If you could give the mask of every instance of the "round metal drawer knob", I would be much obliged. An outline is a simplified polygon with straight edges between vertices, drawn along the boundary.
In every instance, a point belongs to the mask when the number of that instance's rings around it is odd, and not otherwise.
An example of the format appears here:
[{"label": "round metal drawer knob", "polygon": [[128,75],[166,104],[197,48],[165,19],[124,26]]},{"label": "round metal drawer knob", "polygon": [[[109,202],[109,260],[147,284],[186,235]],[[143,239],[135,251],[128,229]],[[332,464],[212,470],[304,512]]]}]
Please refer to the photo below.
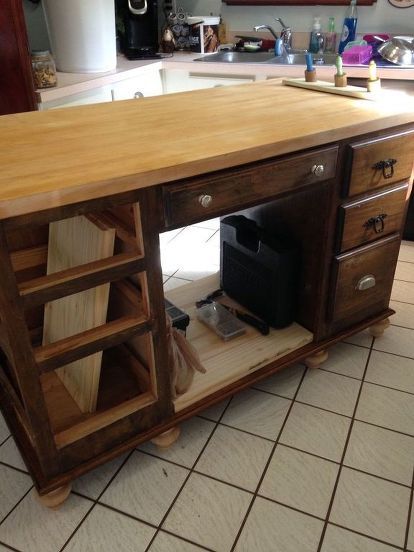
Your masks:
[{"label": "round metal drawer knob", "polygon": [[205,208],[209,207],[211,204],[213,199],[211,195],[203,194],[199,196],[198,200],[202,207]]},{"label": "round metal drawer knob", "polygon": [[312,174],[318,177],[322,176],[324,173],[325,169],[324,165],[320,164],[315,164],[312,168],[311,170]]},{"label": "round metal drawer knob", "polygon": [[134,99],[139,99],[144,97],[144,94],[142,92],[138,91],[136,91],[133,96]]}]

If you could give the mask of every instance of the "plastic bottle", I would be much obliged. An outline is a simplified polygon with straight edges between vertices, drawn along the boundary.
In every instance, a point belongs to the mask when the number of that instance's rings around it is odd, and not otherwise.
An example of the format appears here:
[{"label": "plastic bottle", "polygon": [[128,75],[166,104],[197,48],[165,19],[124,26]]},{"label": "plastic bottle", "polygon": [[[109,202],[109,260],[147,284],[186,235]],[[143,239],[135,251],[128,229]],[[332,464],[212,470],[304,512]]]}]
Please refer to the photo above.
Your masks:
[{"label": "plastic bottle", "polygon": [[343,51],[348,42],[355,40],[356,31],[357,23],[357,11],[356,0],[351,0],[351,3],[346,12],[344,20],[342,33],[338,51],[340,55]]},{"label": "plastic bottle", "polygon": [[328,30],[325,34],[325,52],[331,53],[335,53],[336,49],[336,39],[335,24],[335,20],[334,16],[329,18],[328,26]]},{"label": "plastic bottle", "polygon": [[324,38],[321,30],[320,17],[314,17],[311,34],[310,36],[309,51],[312,53],[319,53],[323,51]]}]

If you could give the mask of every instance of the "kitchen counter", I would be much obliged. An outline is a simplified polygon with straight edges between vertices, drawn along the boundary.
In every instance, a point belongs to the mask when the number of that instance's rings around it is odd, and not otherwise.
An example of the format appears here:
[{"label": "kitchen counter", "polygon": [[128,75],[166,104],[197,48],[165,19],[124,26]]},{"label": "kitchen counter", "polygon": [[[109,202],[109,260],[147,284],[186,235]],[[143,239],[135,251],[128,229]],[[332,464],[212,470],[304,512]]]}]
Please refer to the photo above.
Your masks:
[{"label": "kitchen counter", "polygon": [[0,196],[0,219],[153,185],[271,157],[414,121],[414,98],[402,94],[398,101],[392,101],[386,90],[382,101],[367,101],[283,86],[280,79],[263,82],[147,98],[138,101],[124,101],[78,107],[72,109],[7,115],[0,118],[1,153]]},{"label": "kitchen counter", "polygon": [[[108,73],[92,74],[58,73],[58,86],[54,88],[39,90],[37,92],[39,102],[47,102],[92,89],[136,76],[143,75],[148,71],[155,69],[180,69],[205,74],[217,73],[229,75],[254,75],[257,80],[275,77],[303,77],[304,66],[292,65],[275,65],[259,63],[255,64],[206,63],[194,63],[193,60],[202,55],[198,53],[175,52],[173,56],[163,58],[159,60],[145,60],[129,61],[123,55],[118,56],[117,70]],[[378,67],[378,74],[379,78],[405,81],[414,79],[414,68],[393,67]],[[348,66],[345,70],[350,78],[367,78],[368,67],[358,66]],[[334,68],[330,66],[319,66],[317,68],[319,80],[332,80]]]}]

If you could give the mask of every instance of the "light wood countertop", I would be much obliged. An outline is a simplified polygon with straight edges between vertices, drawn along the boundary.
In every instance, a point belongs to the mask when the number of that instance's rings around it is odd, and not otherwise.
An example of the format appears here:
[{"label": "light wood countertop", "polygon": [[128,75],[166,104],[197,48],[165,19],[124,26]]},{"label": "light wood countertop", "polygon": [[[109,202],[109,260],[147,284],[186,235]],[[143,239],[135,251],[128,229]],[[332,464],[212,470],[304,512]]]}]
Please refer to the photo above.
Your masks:
[{"label": "light wood countertop", "polygon": [[278,79],[231,87],[224,87],[134,100],[130,100],[64,109],[0,116],[1,163],[0,184],[0,219],[153,185],[304,149],[366,133],[414,122],[414,99],[409,97],[373,102],[282,86]]}]

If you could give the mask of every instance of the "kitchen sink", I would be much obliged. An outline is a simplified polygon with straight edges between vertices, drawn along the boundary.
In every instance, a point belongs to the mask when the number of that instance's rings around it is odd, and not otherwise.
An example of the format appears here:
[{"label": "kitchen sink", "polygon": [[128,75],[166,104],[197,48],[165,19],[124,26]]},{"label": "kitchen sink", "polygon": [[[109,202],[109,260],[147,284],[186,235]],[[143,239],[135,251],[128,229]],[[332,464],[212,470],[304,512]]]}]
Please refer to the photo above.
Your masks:
[{"label": "kitchen sink", "polygon": [[[208,54],[195,59],[194,61],[201,62],[232,63],[259,63],[283,65],[306,65],[305,53],[291,53],[280,56],[275,56],[273,52],[246,52],[222,51],[212,54]],[[315,65],[335,65],[336,54],[326,54],[313,54],[313,61]]]}]

